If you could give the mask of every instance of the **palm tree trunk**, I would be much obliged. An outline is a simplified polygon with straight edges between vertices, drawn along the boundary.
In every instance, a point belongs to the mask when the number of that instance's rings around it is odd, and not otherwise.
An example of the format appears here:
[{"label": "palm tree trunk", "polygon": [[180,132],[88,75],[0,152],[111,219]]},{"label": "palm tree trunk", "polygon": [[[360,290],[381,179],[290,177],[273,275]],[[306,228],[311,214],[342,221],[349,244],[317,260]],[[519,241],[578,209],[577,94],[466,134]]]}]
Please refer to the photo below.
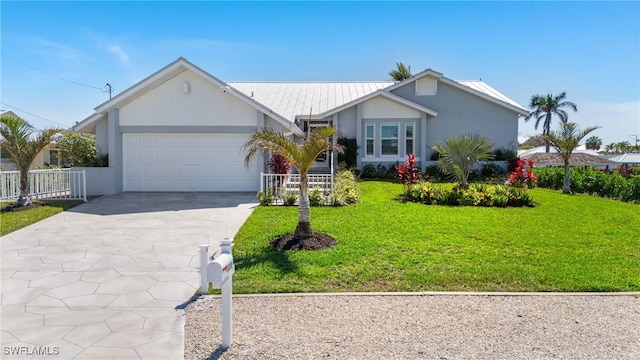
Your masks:
[{"label": "palm tree trunk", "polygon": [[301,246],[304,241],[304,239],[312,237],[313,233],[310,224],[310,210],[308,194],[308,184],[307,173],[303,174],[300,174],[300,181],[299,188],[300,192],[299,203],[299,217],[297,226],[294,232],[294,237],[300,240]]},{"label": "palm tree trunk", "polygon": [[548,135],[549,137],[550,131],[551,113],[547,113],[545,121],[545,125],[543,131],[543,135],[545,136],[545,146],[546,144],[545,152],[548,153],[550,152],[550,143],[547,137]]},{"label": "palm tree trunk", "polygon": [[564,176],[563,189],[563,193],[569,194],[571,193],[570,176],[570,172],[569,159],[565,160],[564,169]]},{"label": "palm tree trunk", "polygon": [[31,200],[29,196],[29,171],[28,167],[26,168],[20,168],[20,195],[17,202],[17,206],[26,206],[31,204]]}]

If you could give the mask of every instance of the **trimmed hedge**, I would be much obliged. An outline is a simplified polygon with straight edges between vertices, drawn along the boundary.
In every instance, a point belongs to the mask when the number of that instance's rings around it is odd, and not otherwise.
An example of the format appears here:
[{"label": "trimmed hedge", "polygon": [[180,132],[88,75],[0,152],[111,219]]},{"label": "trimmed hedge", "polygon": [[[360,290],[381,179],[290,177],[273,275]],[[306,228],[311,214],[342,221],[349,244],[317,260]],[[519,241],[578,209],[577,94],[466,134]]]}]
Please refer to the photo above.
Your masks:
[{"label": "trimmed hedge", "polygon": [[[573,167],[570,169],[571,177],[571,190],[576,193],[582,193],[606,197],[627,202],[640,204],[640,175],[633,175],[628,178],[623,177],[620,173],[614,172],[610,174],[593,167]],[[551,168],[540,168],[534,169],[534,173],[538,178],[538,186],[551,189],[562,189],[564,174],[564,169],[560,167],[553,167]]]}]

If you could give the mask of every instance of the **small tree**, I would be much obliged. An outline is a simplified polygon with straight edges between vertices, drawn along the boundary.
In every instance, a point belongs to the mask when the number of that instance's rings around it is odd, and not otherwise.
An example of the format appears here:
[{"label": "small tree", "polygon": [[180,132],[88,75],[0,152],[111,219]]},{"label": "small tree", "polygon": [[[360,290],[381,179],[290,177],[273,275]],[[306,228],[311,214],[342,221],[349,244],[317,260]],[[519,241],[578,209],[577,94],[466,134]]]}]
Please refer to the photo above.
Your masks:
[{"label": "small tree", "polygon": [[570,176],[570,158],[572,153],[578,145],[581,140],[593,131],[600,127],[590,127],[582,131],[578,130],[577,124],[568,122],[566,123],[560,123],[560,130],[549,134],[547,138],[551,145],[555,148],[562,158],[564,163],[564,170],[563,193],[571,193]]},{"label": "small tree", "polygon": [[468,178],[476,163],[480,161],[485,161],[493,159],[492,148],[490,141],[486,138],[477,134],[468,134],[463,136],[447,138],[442,144],[437,144],[432,148],[439,153],[440,157],[437,163],[443,172],[452,176],[460,185],[464,189],[469,189]]},{"label": "small tree", "polygon": [[39,131],[22,118],[15,116],[2,116],[0,119],[0,134],[2,137],[0,145],[8,153],[16,167],[20,173],[20,189],[21,193],[16,205],[20,206],[26,206],[31,204],[29,184],[29,170],[35,158],[46,146],[52,142],[54,137],[62,131],[62,129],[55,128]]},{"label": "small tree", "polygon": [[57,142],[60,158],[60,164],[62,167],[83,166],[91,166],[96,160],[96,143],[94,135],[86,134],[82,134],[75,132],[66,132]]},{"label": "small tree", "polygon": [[293,235],[302,245],[305,239],[311,238],[313,234],[310,223],[310,217],[307,176],[313,164],[318,156],[327,151],[335,150],[339,152],[343,151],[342,146],[332,143],[331,138],[338,132],[332,127],[321,127],[311,132],[302,144],[297,144],[291,139],[272,129],[266,128],[259,130],[251,135],[250,139],[242,146],[247,152],[244,165],[248,166],[252,158],[259,152],[269,151],[281,154],[298,172],[300,176],[298,208],[299,213],[297,225]]},{"label": "small tree", "polygon": [[410,66],[405,65],[401,62],[397,62],[396,65],[396,69],[393,70],[389,72],[389,74],[394,81],[401,81],[410,78],[412,75],[410,71]]}]

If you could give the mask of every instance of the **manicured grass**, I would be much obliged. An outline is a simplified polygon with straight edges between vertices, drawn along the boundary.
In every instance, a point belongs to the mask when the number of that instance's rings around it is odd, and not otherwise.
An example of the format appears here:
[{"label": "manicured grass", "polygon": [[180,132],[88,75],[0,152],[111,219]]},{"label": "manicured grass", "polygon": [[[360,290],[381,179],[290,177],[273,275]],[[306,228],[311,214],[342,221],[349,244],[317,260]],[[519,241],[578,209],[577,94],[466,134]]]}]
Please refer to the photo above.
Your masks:
[{"label": "manicured grass", "polygon": [[278,252],[268,244],[270,239],[292,231],[297,221],[297,207],[258,207],[235,237],[234,255],[236,266],[233,291],[237,293],[388,291],[640,291],[640,206],[586,195],[564,195],[557,191],[535,188],[531,192],[539,206],[532,208],[498,208],[430,206],[414,203],[402,203],[393,199],[401,192],[401,185],[382,182],[359,182],[361,204],[340,208],[326,207],[312,208],[312,225],[316,231],[327,233],[338,240],[335,248],[312,252]]},{"label": "manicured grass", "polygon": [[[0,214],[0,235],[4,235],[32,224],[83,203],[81,200],[73,200],[55,201],[54,200],[37,202],[45,206],[42,206],[26,210],[10,212],[4,212]],[[0,202],[0,207],[5,208],[3,207],[16,203],[14,202]]]}]

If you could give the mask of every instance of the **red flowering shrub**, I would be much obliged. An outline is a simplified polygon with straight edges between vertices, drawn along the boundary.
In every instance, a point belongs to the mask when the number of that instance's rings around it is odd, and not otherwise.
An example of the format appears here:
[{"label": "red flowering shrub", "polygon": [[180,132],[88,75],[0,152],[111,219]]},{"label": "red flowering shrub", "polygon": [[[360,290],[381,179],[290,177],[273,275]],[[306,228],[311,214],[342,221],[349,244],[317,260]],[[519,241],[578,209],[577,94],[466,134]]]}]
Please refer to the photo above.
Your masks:
[{"label": "red flowering shrub", "polygon": [[268,162],[269,167],[272,174],[287,174],[291,167],[290,163],[279,153],[273,153],[270,158]]},{"label": "red flowering shrub", "polygon": [[410,154],[404,164],[400,165],[396,167],[397,173],[397,178],[402,185],[408,186],[417,183],[419,179],[419,175],[415,159],[415,154]]},{"label": "red flowering shrub", "polygon": [[534,166],[534,162],[528,159],[524,159],[516,158],[514,162],[514,169],[510,174],[506,182],[509,185],[516,187],[532,187],[536,185],[538,180],[535,174],[533,174],[532,169]]}]

